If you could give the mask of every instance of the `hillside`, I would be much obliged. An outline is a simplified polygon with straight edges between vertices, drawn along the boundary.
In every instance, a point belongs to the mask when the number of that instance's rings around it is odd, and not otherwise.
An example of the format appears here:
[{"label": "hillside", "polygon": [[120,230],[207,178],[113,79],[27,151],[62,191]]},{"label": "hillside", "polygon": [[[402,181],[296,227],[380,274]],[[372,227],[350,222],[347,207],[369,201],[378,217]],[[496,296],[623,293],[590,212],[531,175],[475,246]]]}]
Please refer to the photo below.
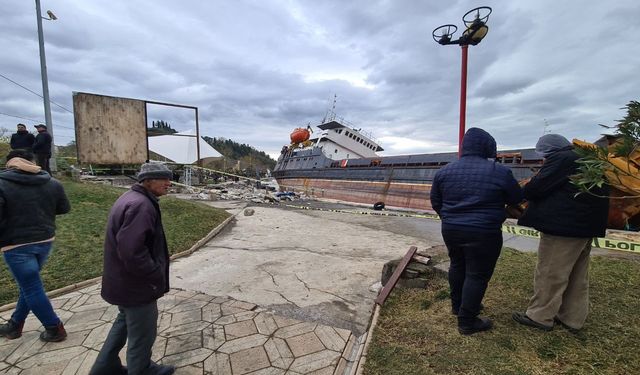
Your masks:
[{"label": "hillside", "polygon": [[268,169],[273,170],[277,162],[263,151],[259,151],[252,147],[246,144],[240,144],[229,139],[204,136],[203,139],[214,148],[223,155],[225,160],[217,161],[211,163],[211,167],[215,169],[226,169],[237,168],[239,162],[240,164],[239,169],[245,172],[246,176],[255,175],[256,170],[263,173]]}]

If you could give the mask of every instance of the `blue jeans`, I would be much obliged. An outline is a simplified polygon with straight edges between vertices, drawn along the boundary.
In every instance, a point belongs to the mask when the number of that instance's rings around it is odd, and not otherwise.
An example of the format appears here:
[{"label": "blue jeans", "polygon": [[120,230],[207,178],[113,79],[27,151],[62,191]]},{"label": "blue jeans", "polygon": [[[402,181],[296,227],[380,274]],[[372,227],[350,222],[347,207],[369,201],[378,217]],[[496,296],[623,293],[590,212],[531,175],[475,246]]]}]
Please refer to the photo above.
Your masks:
[{"label": "blue jeans", "polygon": [[43,243],[21,246],[4,252],[3,254],[5,261],[18,285],[20,292],[16,308],[11,318],[15,322],[20,323],[25,321],[31,310],[45,327],[50,327],[55,326],[61,321],[53,310],[51,303],[45,293],[40,275],[40,271],[46,262],[52,247],[52,242]]}]

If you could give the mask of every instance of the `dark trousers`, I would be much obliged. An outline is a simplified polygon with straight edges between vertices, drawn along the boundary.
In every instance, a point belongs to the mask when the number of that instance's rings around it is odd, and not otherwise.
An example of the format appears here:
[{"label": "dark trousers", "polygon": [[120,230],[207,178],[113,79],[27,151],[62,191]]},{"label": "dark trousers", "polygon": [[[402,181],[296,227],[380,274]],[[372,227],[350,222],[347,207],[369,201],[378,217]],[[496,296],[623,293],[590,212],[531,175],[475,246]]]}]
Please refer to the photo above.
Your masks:
[{"label": "dark trousers", "polygon": [[36,153],[35,156],[37,165],[41,167],[44,170],[51,174],[49,163],[50,158],[52,154],[48,154]]},{"label": "dark trousers", "polygon": [[149,304],[132,307],[119,306],[119,312],[91,370],[89,375],[108,375],[121,373],[122,365],[118,355],[120,351],[128,340],[127,352],[126,354],[128,375],[147,375],[154,374],[157,366],[151,359],[152,347],[156,338],[158,313],[157,300]]},{"label": "dark trousers", "polygon": [[502,247],[502,234],[499,230],[494,232],[476,232],[453,230],[443,230],[442,234],[447,247],[450,260],[449,277],[450,290],[453,310],[458,312],[458,325],[462,327],[472,326],[480,310],[480,306],[489,282],[491,278]]}]

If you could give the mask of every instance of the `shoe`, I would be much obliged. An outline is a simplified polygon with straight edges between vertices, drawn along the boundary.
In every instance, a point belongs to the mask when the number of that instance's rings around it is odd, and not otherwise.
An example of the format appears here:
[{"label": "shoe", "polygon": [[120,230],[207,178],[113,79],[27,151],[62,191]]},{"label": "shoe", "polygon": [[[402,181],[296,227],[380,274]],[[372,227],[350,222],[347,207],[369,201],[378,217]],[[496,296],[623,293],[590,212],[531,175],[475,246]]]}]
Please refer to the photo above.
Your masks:
[{"label": "shoe", "polygon": [[488,318],[478,317],[470,327],[459,326],[458,329],[459,333],[463,335],[470,335],[479,332],[486,331],[490,330],[493,326],[492,321]]},{"label": "shoe", "polygon": [[0,336],[3,336],[8,339],[12,340],[21,337],[24,324],[24,322],[20,323],[17,323],[11,319],[4,324],[0,325]]},{"label": "shoe", "polygon": [[66,330],[65,330],[62,322],[61,321],[55,326],[45,326],[45,331],[40,334],[40,340],[47,342],[59,342],[65,340],[67,336]]},{"label": "shoe", "polygon": [[561,325],[564,328],[568,331],[573,334],[576,334],[580,332],[580,329],[574,328],[569,326],[560,320],[556,317],[554,319],[554,323]]},{"label": "shoe", "polygon": [[517,312],[513,312],[512,315],[512,319],[518,323],[545,331],[551,331],[553,328],[553,326],[547,326],[537,322],[533,320],[526,315],[526,313]]},{"label": "shoe", "polygon": [[[456,309],[452,307],[451,312],[451,314],[457,316],[459,312],[459,309]],[[484,306],[481,302],[479,310],[480,311],[484,310]]]}]

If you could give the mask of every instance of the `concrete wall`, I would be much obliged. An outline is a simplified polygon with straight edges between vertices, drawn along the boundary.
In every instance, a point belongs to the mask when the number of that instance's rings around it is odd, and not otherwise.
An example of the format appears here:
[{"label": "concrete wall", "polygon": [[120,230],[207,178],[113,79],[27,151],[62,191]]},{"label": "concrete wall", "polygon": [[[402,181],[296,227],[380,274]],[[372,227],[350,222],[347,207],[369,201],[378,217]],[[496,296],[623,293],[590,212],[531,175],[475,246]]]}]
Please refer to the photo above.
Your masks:
[{"label": "concrete wall", "polygon": [[78,156],[78,161],[82,163],[101,164],[139,164],[147,160],[147,144],[145,110],[145,102],[141,100],[105,96],[86,93],[73,93],[74,116]]}]

